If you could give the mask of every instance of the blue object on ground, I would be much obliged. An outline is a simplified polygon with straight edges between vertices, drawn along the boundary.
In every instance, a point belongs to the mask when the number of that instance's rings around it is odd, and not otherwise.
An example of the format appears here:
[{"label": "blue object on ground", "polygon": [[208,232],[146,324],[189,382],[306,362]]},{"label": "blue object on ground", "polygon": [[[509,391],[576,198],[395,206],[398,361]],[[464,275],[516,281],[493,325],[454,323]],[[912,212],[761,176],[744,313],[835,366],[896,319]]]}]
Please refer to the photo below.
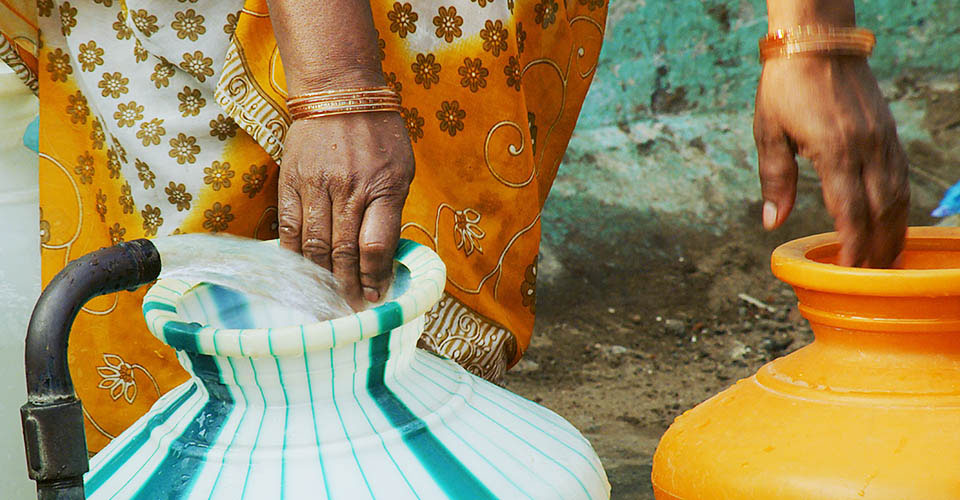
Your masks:
[{"label": "blue object on ground", "polygon": [[945,195],[939,206],[931,213],[932,216],[937,217],[945,217],[960,213],[960,181],[947,190]]},{"label": "blue object on ground", "polygon": [[26,147],[39,154],[39,115],[30,122],[25,131],[23,138],[23,142]]}]

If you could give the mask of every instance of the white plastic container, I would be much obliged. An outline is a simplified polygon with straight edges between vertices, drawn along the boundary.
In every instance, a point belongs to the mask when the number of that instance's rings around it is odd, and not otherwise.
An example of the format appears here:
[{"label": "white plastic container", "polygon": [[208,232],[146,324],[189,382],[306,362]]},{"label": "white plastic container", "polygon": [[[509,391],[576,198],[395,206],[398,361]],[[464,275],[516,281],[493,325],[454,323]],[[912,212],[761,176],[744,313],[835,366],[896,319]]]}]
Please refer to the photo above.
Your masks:
[{"label": "white plastic container", "polygon": [[25,334],[30,313],[40,291],[39,224],[38,201],[38,159],[36,154],[23,146],[22,137],[27,125],[38,114],[38,100],[4,64],[0,63],[0,482],[3,499],[28,499],[36,496],[34,483],[27,476],[19,412],[19,407],[26,401],[23,355]]}]

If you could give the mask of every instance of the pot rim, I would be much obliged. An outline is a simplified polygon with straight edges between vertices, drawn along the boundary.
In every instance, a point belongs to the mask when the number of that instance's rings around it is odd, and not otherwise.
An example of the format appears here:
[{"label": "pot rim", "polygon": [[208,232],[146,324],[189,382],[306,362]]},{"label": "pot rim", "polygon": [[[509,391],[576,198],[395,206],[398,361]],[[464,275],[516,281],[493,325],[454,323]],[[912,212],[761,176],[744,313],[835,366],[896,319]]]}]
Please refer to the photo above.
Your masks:
[{"label": "pot rim", "polygon": [[253,357],[298,355],[347,345],[385,333],[423,316],[441,299],[446,281],[445,265],[434,251],[412,240],[401,239],[394,257],[395,262],[409,270],[409,284],[405,292],[393,299],[361,312],[322,322],[273,328],[235,329],[218,328],[182,321],[177,311],[180,297],[197,283],[176,279],[162,279],[149,288],[143,300],[143,312],[148,328],[154,336],[175,349],[215,356]]},{"label": "pot rim", "polygon": [[[835,247],[839,247],[838,232],[831,232],[801,238],[782,244],[773,251],[771,258],[771,269],[777,278],[797,288],[836,293],[856,295],[902,297],[960,295],[960,267],[933,269],[880,269],[848,267],[814,261],[810,256],[814,251],[828,253]],[[905,250],[948,250],[960,253],[960,228],[950,227],[908,227],[905,244]]]}]

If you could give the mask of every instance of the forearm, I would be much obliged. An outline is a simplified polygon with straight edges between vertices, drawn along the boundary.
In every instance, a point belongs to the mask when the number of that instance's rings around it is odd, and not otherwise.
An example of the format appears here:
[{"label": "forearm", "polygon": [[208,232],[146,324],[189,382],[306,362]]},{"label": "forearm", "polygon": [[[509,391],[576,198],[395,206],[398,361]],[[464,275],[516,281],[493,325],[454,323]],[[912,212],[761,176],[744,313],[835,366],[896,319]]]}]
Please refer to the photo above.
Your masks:
[{"label": "forearm", "polygon": [[767,0],[768,20],[768,31],[772,32],[779,29],[789,29],[804,25],[855,26],[855,15],[854,0]]},{"label": "forearm", "polygon": [[376,30],[374,26],[369,0],[267,0],[275,35],[285,70],[288,94],[293,95],[309,92],[350,87],[384,85],[378,53]]}]

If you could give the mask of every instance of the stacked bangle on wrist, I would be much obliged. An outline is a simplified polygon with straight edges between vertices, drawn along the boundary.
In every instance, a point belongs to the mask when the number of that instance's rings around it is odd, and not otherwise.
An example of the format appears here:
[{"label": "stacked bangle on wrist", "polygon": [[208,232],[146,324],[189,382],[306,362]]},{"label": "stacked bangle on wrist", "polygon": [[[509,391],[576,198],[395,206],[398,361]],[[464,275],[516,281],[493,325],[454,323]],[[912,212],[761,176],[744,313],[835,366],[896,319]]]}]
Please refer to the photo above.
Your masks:
[{"label": "stacked bangle on wrist", "polygon": [[401,99],[400,95],[390,87],[381,87],[356,88],[307,93],[292,97],[287,99],[287,108],[293,120],[310,119],[338,115],[371,112],[392,111],[399,112]]},{"label": "stacked bangle on wrist", "polygon": [[874,34],[870,30],[854,27],[839,27],[815,25],[809,25],[787,30],[778,30],[768,34],[759,40],[759,54],[761,63],[771,58],[808,54],[849,55],[866,57],[870,56],[876,41]]}]

